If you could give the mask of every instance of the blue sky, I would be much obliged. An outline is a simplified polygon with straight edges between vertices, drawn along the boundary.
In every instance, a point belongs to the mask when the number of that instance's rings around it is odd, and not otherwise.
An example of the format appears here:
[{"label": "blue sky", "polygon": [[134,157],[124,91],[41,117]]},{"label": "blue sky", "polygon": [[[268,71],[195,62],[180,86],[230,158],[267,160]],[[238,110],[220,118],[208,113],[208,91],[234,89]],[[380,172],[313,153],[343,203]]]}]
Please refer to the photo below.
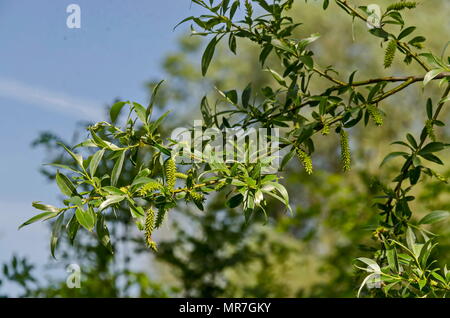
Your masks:
[{"label": "blue sky", "polygon": [[[34,0],[0,0],[0,39],[2,46],[0,53],[0,135],[1,141],[0,174],[0,264],[10,259],[13,253],[27,257],[34,263],[43,264],[49,259],[48,238],[48,229],[46,225],[39,224],[17,231],[17,225],[36,213],[31,207],[31,202],[39,200],[54,204],[58,202],[58,191],[55,185],[48,183],[37,171],[44,160],[45,154],[40,150],[30,148],[30,143],[43,131],[51,131],[69,140],[79,120],[101,119],[105,105],[118,97],[145,103],[147,97],[144,83],[151,79],[163,79],[160,63],[165,53],[175,49],[177,37],[188,29],[188,25],[181,26],[175,33],[172,28],[186,16],[198,14],[199,10],[187,0]],[[81,29],[68,29],[66,25],[66,8],[71,2],[81,6]]]}]

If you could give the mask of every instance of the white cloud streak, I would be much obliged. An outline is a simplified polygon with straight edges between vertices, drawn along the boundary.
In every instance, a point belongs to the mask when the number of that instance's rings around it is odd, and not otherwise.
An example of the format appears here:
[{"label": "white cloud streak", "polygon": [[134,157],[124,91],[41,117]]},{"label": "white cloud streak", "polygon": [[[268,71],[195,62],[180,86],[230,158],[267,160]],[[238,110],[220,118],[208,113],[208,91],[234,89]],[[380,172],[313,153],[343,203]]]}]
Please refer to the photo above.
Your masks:
[{"label": "white cloud streak", "polygon": [[0,78],[0,97],[3,97],[28,103],[43,108],[74,116],[81,119],[88,120],[100,120],[103,118],[102,103],[97,101],[87,100],[78,97],[70,96],[56,92],[51,91],[23,83],[16,80]]}]

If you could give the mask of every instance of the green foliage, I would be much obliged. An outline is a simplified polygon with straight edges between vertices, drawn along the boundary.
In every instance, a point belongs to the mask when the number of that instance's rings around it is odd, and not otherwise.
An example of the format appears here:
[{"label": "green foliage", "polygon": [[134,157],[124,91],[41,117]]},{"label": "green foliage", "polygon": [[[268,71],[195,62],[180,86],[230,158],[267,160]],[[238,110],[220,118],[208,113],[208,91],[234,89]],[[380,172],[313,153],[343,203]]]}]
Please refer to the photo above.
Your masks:
[{"label": "green foliage", "polygon": [[[320,67],[311,44],[319,40],[318,34],[297,38],[293,33],[302,25],[287,14],[294,1],[275,0],[270,4],[263,0],[245,1],[244,8],[240,9],[240,1],[192,1],[206,10],[209,14],[187,18],[182,22],[192,22],[192,34],[210,38],[201,60],[201,74],[206,75],[222,40],[227,36],[229,50],[237,55],[239,42],[245,40],[257,46],[259,51],[258,63],[274,78],[272,84],[255,93],[249,84],[238,94],[239,89],[217,90],[219,97],[214,108],[210,106],[207,96],[203,98],[200,106],[206,128],[216,129],[261,127],[282,129],[282,151],[294,146],[282,162],[286,167],[293,156],[297,155],[308,175],[313,171],[310,154],[320,150],[317,141],[318,131],[329,140],[332,127],[339,136],[343,171],[349,171],[351,164],[349,134],[362,120],[367,124],[370,117],[378,127],[383,124],[382,112],[383,102],[414,83],[438,80],[444,88],[438,103],[426,102],[427,120],[419,137],[408,133],[405,140],[394,142],[407,150],[392,152],[386,156],[381,165],[395,158],[404,160],[391,185],[380,183],[380,195],[375,205],[379,212],[378,224],[374,228],[373,237],[378,244],[371,249],[373,258],[357,258],[368,268],[357,267],[369,273],[363,280],[358,295],[368,283],[382,284],[384,296],[411,297],[444,297],[449,288],[449,276],[446,267],[442,269],[431,259],[437,243],[435,236],[421,226],[445,219],[448,213],[444,211],[434,212],[415,225],[412,205],[415,199],[411,189],[426,176],[441,179],[430,163],[443,165],[437,154],[449,145],[437,139],[434,128],[446,124],[438,119],[449,96],[449,65],[443,58],[431,53],[416,53],[423,47],[424,37],[418,36],[404,42],[416,30],[416,26],[407,26],[399,10],[416,8],[416,2],[401,2],[390,5],[381,18],[381,27],[367,31],[377,41],[389,41],[385,52],[384,65],[387,69],[393,64],[395,53],[403,54],[406,66],[414,61],[423,70],[424,75],[392,76],[355,80],[355,71],[346,79],[332,66],[324,69]],[[56,166],[67,171],[68,175],[56,172],[56,182],[65,198],[62,209],[35,202],[34,207],[44,212],[26,222],[22,226],[41,220],[56,218],[51,238],[51,252],[55,252],[64,224],[70,238],[75,239],[76,231],[69,231],[74,223],[92,232],[109,210],[127,209],[138,226],[144,217],[145,240],[150,247],[157,250],[151,234],[163,224],[167,211],[178,207],[180,200],[192,202],[202,211],[207,196],[226,190],[228,194],[227,207],[233,209],[241,206],[247,224],[260,212],[268,219],[270,202],[273,198],[291,210],[288,191],[280,182],[281,176],[262,172],[270,164],[265,160],[249,163],[234,162],[216,163],[221,154],[212,153],[193,164],[175,164],[173,153],[176,143],[163,137],[161,125],[168,113],[152,121],[154,102],[161,83],[155,87],[151,103],[146,107],[134,102],[119,102],[113,105],[110,112],[111,122],[100,122],[88,128],[90,137],[74,148],[63,147],[72,160],[73,166]],[[337,6],[352,17],[367,22],[364,6],[356,9],[347,1],[336,0]],[[182,262],[170,250],[160,248],[170,261],[180,267]],[[127,106],[130,111],[123,127],[117,124],[120,113]],[[105,226],[96,231],[101,242],[110,242]],[[121,178],[127,164],[135,168],[128,179]],[[96,150],[86,160],[80,155],[87,148]],[[110,162],[109,171],[98,172],[98,166]],[[236,10],[242,10],[243,20],[235,21]],[[315,82],[327,82],[321,90],[312,86]],[[74,211],[75,217],[67,221],[65,215]],[[245,151],[245,145],[236,145],[236,151]],[[328,1],[324,1],[323,8],[331,11]],[[417,240],[414,231],[422,235],[423,240]],[[391,29],[400,25],[399,35]],[[185,268],[184,273],[199,273]],[[379,295],[380,290],[371,290],[373,295]],[[159,209],[156,217],[152,207]],[[178,178],[181,187],[176,188]]]}]

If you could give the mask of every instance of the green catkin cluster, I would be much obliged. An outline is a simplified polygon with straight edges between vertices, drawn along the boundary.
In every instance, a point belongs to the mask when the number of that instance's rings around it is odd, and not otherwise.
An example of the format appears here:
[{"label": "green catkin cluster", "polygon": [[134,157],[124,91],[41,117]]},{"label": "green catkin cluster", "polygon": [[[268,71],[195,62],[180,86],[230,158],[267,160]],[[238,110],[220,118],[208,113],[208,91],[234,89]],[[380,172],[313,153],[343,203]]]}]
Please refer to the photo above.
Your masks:
[{"label": "green catkin cluster", "polygon": [[405,9],[412,9],[416,7],[417,3],[412,1],[403,1],[405,2],[400,2],[392,4],[387,7],[387,11],[399,11]]},{"label": "green catkin cluster", "polygon": [[204,195],[203,194],[198,192],[193,191],[189,193],[194,203],[198,204],[196,205],[201,205],[205,199]]},{"label": "green catkin cluster", "polygon": [[351,159],[349,144],[348,133],[343,129],[340,130],[341,148],[341,159],[344,171],[350,171]]},{"label": "green catkin cluster", "polygon": [[433,142],[437,141],[436,140],[436,138],[434,130],[433,120],[427,120],[426,123],[426,130],[428,135]]},{"label": "green catkin cluster", "polygon": [[180,172],[176,172],[175,175],[176,178],[179,179],[186,179],[189,177],[185,174]]},{"label": "green catkin cluster", "polygon": [[392,64],[394,59],[396,50],[397,48],[397,44],[395,40],[391,40],[388,44],[385,52],[384,61],[384,66],[385,68],[389,68]]},{"label": "green catkin cluster", "polygon": [[167,210],[163,208],[159,208],[158,211],[158,215],[157,215],[154,228],[156,229],[160,228],[165,219],[166,213],[167,215]]},{"label": "green catkin cluster", "polygon": [[367,110],[370,116],[374,122],[377,126],[382,126],[383,124],[383,119],[380,111],[377,106],[372,105],[368,105],[367,108]]},{"label": "green catkin cluster", "polygon": [[313,167],[311,157],[305,152],[299,148],[296,148],[296,152],[297,156],[302,164],[303,164],[305,170],[308,174],[312,174],[313,172]]},{"label": "green catkin cluster", "polygon": [[163,188],[162,184],[158,183],[160,182],[153,181],[146,184],[139,189],[138,194],[143,197],[145,197],[155,191],[160,190]]},{"label": "green catkin cluster", "polygon": [[176,173],[177,173],[176,169],[176,165],[173,159],[170,158],[165,162],[164,167],[165,174],[166,180],[166,184],[169,189],[172,190],[174,189],[176,182]]},{"label": "green catkin cluster", "polygon": [[222,181],[220,182],[219,182],[215,188],[216,191],[220,191],[226,186],[226,182]]},{"label": "green catkin cluster", "polygon": [[157,250],[156,243],[153,241],[152,236],[153,231],[155,227],[155,214],[153,209],[149,208],[146,213],[144,231],[145,229],[145,240],[148,247],[156,251]]},{"label": "green catkin cluster", "polygon": [[329,125],[325,123],[321,131],[321,134],[325,136],[329,134],[330,132],[330,127]]}]

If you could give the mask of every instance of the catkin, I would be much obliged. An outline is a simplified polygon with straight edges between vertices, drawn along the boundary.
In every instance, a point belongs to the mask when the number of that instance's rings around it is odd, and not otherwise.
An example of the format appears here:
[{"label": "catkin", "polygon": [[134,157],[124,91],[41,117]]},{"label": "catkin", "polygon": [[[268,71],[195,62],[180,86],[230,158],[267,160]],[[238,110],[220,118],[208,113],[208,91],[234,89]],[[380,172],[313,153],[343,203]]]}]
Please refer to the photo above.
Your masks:
[{"label": "catkin", "polygon": [[198,204],[196,205],[201,205],[205,199],[204,195],[201,193],[194,191],[193,191],[189,193],[194,203]]},{"label": "catkin", "polygon": [[367,110],[370,116],[373,120],[376,125],[379,126],[383,125],[383,119],[380,111],[377,106],[372,105],[368,105],[367,108]]},{"label": "catkin", "polygon": [[304,168],[308,175],[313,173],[313,167],[311,157],[305,152],[299,148],[296,148],[296,152],[297,156],[304,167]]},{"label": "catkin", "polygon": [[155,227],[155,214],[153,209],[149,208],[147,211],[145,219],[145,228],[144,226],[145,232],[145,240],[148,247],[156,251],[156,243],[153,241],[152,236],[153,231]]},{"label": "catkin", "polygon": [[416,7],[417,3],[412,1],[407,1],[409,2],[400,2],[392,4],[387,7],[387,11],[399,11],[405,9],[412,9]]},{"label": "catkin", "polygon": [[189,177],[185,174],[180,172],[176,172],[175,175],[176,178],[179,179],[186,179]]},{"label": "catkin", "polygon": [[163,208],[159,208],[158,210],[158,214],[156,218],[155,225],[155,229],[158,229],[162,224],[164,222],[167,211],[167,210]]},{"label": "catkin", "polygon": [[219,182],[215,188],[216,191],[220,191],[226,186],[226,182],[222,181],[220,182]]},{"label": "catkin", "polygon": [[140,196],[145,197],[155,191],[160,190],[163,188],[162,184],[158,183],[160,182],[152,181],[154,182],[150,182],[141,187],[138,192]]},{"label": "catkin", "polygon": [[395,40],[391,40],[388,44],[385,52],[384,61],[384,66],[385,68],[389,68],[392,64],[394,59],[396,50],[397,48],[397,44]]},{"label": "catkin", "polygon": [[341,146],[341,159],[344,171],[350,171],[351,159],[349,144],[348,133],[343,129],[342,128],[340,132]]},{"label": "catkin", "polygon": [[434,130],[433,120],[427,120],[426,123],[426,130],[428,135],[433,142],[436,141],[436,138]]},{"label": "catkin", "polygon": [[173,159],[171,158],[170,158],[165,162],[164,167],[166,180],[166,184],[169,189],[172,190],[174,189],[176,182],[176,165]]},{"label": "catkin", "polygon": [[325,136],[329,134],[330,132],[330,127],[326,122],[323,126],[322,131],[321,129],[321,134]]}]

